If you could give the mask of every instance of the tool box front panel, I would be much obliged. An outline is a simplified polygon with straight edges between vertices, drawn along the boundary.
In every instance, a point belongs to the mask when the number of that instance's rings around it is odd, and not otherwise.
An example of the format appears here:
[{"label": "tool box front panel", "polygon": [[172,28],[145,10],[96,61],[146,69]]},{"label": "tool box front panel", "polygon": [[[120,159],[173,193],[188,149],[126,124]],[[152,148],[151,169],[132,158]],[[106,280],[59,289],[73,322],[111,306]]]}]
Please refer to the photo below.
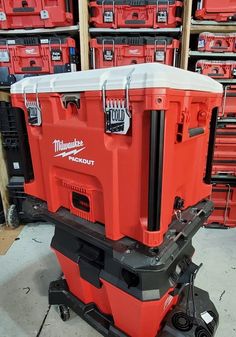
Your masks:
[{"label": "tool box front panel", "polygon": [[[66,257],[62,254],[55,250],[58,261],[61,267],[71,293],[86,304],[95,303],[96,305],[102,313],[112,316],[115,325],[129,336],[141,337],[145,336],[150,337],[155,337],[161,326],[161,323],[165,316],[178,301],[178,296],[174,296],[170,295],[171,289],[159,300],[153,301],[141,301],[130,295],[101,278],[101,287],[97,288],[85,280],[81,277],[79,265]],[[127,319],[129,323],[127,325]]]},{"label": "tool box front panel", "polygon": [[134,64],[153,62],[157,62],[175,66],[177,62],[177,53],[181,43],[177,40],[172,38],[162,37],[150,38],[152,37],[129,37],[99,37],[90,40],[91,54],[91,65],[93,69]]},{"label": "tool box front panel", "polygon": [[221,53],[232,52],[236,52],[236,34],[234,33],[229,34],[211,33],[202,33],[199,35],[198,44],[198,51],[205,52],[210,52],[215,53],[213,52]]},{"label": "tool box front panel", "polygon": [[220,0],[204,0],[202,1],[198,1],[200,4],[197,11],[196,10],[195,16],[197,19],[204,20],[229,21],[234,20],[234,18],[236,14],[236,0],[227,0],[222,3],[222,1]]},{"label": "tool box front panel", "polygon": [[1,29],[14,29],[37,28],[43,27],[47,28],[59,26],[68,26],[73,24],[72,0],[43,0],[39,1],[33,0],[22,1],[12,0],[9,1],[5,0],[0,0],[0,10],[2,13],[2,20],[0,21],[0,25]]},{"label": "tool box front panel", "polygon": [[9,85],[25,77],[42,74],[50,74],[62,72],[67,72],[75,70],[75,40],[71,38],[60,36],[56,37],[42,38],[34,37],[11,39],[0,39],[0,56],[1,54],[0,63],[0,83],[3,85]]},{"label": "tool box front panel", "polygon": [[[192,92],[187,94],[180,91],[164,89],[146,89],[142,90],[130,90],[130,100],[132,108],[132,126],[126,135],[108,134],[104,132],[104,116],[100,92],[80,94],[80,109],[74,105],[63,106],[62,97],[58,94],[38,94],[42,111],[42,126],[28,126],[29,139],[34,168],[35,180],[24,186],[27,193],[47,201],[49,210],[55,213],[61,206],[70,209],[72,213],[93,222],[97,221],[104,224],[107,237],[116,240],[124,236],[128,236],[152,246],[160,244],[173,216],[175,198],[180,196],[184,201],[184,209],[210,195],[210,186],[203,183],[209,135],[209,124],[211,116],[211,108],[216,104],[214,98],[205,93]],[[165,108],[165,117],[163,167],[163,181],[160,231],[149,233],[147,229],[148,189],[150,121],[150,110],[156,108],[157,96]],[[122,91],[108,93],[113,99],[124,96]],[[33,100],[34,95],[27,94],[27,99]],[[28,113],[24,112],[27,121]],[[23,109],[24,104],[20,98]]]},{"label": "tool box front panel", "polygon": [[95,27],[114,28],[138,28],[143,27],[148,28],[154,28],[175,27],[182,22],[182,1],[177,1],[173,0],[169,1],[141,1],[138,3],[134,3],[131,1],[90,1],[91,15],[90,21]]}]

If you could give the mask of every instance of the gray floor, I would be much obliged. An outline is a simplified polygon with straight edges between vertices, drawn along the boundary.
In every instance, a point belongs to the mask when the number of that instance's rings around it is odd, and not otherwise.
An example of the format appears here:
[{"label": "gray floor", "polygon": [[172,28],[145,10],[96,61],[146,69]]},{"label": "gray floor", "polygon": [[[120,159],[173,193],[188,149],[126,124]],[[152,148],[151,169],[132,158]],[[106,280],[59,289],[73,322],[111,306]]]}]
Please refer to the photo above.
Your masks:
[{"label": "gray floor", "polygon": [[[69,322],[63,323],[59,318],[55,308],[48,309],[47,292],[49,282],[55,279],[61,274],[53,254],[48,247],[54,230],[50,225],[26,226],[20,236],[5,256],[0,256],[0,337],[40,337],[62,337],[66,336],[95,337],[100,335],[78,317],[74,316]],[[196,249],[194,260],[197,264],[203,261],[204,265],[199,273],[196,284],[209,291],[214,302],[220,314],[220,326],[217,333],[217,337],[236,337],[236,331],[236,230],[210,230],[202,229],[195,238],[194,242]]]}]

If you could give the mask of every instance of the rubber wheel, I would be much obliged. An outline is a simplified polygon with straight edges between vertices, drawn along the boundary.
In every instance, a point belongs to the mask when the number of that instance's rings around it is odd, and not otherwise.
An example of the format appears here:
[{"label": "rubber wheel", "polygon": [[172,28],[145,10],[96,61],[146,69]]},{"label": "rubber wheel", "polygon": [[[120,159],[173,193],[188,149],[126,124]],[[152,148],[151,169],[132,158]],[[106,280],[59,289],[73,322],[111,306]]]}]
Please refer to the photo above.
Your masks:
[{"label": "rubber wheel", "polygon": [[16,205],[13,204],[9,206],[7,213],[7,220],[6,218],[7,223],[11,228],[15,228],[19,227],[20,223],[20,219],[19,218],[17,209]]},{"label": "rubber wheel", "polygon": [[70,318],[70,311],[68,307],[64,305],[60,305],[58,306],[60,317],[64,322],[69,320]]}]

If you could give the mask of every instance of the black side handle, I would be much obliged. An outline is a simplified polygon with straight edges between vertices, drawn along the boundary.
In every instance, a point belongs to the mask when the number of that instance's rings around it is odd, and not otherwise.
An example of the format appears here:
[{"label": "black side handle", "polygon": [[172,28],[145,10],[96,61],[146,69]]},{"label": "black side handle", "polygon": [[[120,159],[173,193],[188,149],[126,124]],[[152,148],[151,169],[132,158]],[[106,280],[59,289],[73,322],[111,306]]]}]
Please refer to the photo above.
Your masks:
[{"label": "black side handle", "polygon": [[160,230],[161,207],[162,193],[163,160],[164,139],[165,117],[165,112],[162,110],[151,111],[150,129],[150,137],[149,174],[149,185],[148,208],[148,231],[156,231]]},{"label": "black side handle", "polygon": [[71,5],[70,0],[65,0],[65,6],[66,12],[71,12]]},{"label": "black side handle", "polygon": [[138,25],[141,24],[145,24],[146,21],[144,20],[127,20],[126,19],[125,24],[134,24]]},{"label": "black side handle", "polygon": [[197,128],[191,128],[188,130],[189,134],[189,137],[193,137],[197,136],[201,134],[204,134],[204,128],[199,127]]},{"label": "black side handle", "polygon": [[211,184],[212,169],[213,163],[214,152],[215,142],[216,132],[217,124],[218,112],[218,108],[214,108],[212,112],[212,116],[210,124],[210,133],[209,138],[208,153],[206,167],[206,173],[204,178],[204,182],[207,184]]}]

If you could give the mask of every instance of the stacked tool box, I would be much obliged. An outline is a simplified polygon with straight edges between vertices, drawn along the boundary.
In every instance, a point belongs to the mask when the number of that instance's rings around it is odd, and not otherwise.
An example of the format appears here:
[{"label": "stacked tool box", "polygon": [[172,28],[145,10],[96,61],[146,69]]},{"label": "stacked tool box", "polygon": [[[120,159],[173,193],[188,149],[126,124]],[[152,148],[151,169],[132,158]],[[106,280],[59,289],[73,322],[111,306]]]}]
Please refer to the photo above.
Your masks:
[{"label": "stacked tool box", "polygon": [[217,0],[197,0],[198,4],[198,7],[195,13],[195,15],[196,19],[201,20],[212,20],[220,22],[226,22],[235,21],[236,19],[236,0],[227,0],[223,1]]},{"label": "stacked tool box", "polygon": [[[177,36],[168,36],[170,28],[174,29],[182,24],[182,19],[183,2],[178,0],[163,0],[159,1],[151,0],[144,0],[134,1],[130,0],[122,1],[118,0],[114,1],[110,0],[98,0],[94,1],[90,1],[90,22],[91,26],[95,27],[95,33],[90,42],[91,69],[117,66],[142,63],[154,62],[158,62],[170,65],[178,66],[179,62],[178,58],[180,46],[180,42]],[[159,29],[166,35],[159,36]],[[137,28],[139,29],[138,35]]]},{"label": "stacked tool box", "polygon": [[27,78],[13,85],[11,90],[13,105],[24,112],[29,140],[33,169],[33,178],[25,184],[25,192],[29,195],[23,206],[31,216],[39,216],[55,224],[55,233],[51,244],[63,271],[64,278],[51,283],[49,291],[49,304],[59,305],[61,319],[68,320],[70,307],[105,336],[160,337],[213,336],[218,323],[218,315],[206,292],[194,288],[194,279],[199,268],[190,261],[194,252],[191,241],[193,236],[213,211],[213,203],[207,199],[211,192],[211,173],[217,109],[221,102],[222,86],[209,78],[160,64],[143,64],[34,78],[34,82]]},{"label": "stacked tool box", "polygon": [[217,128],[213,167],[212,177],[212,181],[214,184],[212,195],[212,199],[215,205],[215,210],[213,214],[209,219],[208,224],[214,226],[236,227],[236,86],[225,86],[225,93],[222,107],[219,112],[219,116]]},{"label": "stacked tool box", "polygon": [[28,218],[24,216],[22,208],[23,202],[26,198],[24,191],[24,181],[30,181],[33,177],[33,171],[27,134],[26,125],[23,112],[19,109],[12,107],[11,103],[2,101],[0,104],[0,130],[2,137],[3,148],[4,148],[6,155],[6,159],[9,178],[8,191],[9,191],[10,207],[7,215],[7,219],[10,226],[15,227],[19,225],[19,220],[27,222]]}]

